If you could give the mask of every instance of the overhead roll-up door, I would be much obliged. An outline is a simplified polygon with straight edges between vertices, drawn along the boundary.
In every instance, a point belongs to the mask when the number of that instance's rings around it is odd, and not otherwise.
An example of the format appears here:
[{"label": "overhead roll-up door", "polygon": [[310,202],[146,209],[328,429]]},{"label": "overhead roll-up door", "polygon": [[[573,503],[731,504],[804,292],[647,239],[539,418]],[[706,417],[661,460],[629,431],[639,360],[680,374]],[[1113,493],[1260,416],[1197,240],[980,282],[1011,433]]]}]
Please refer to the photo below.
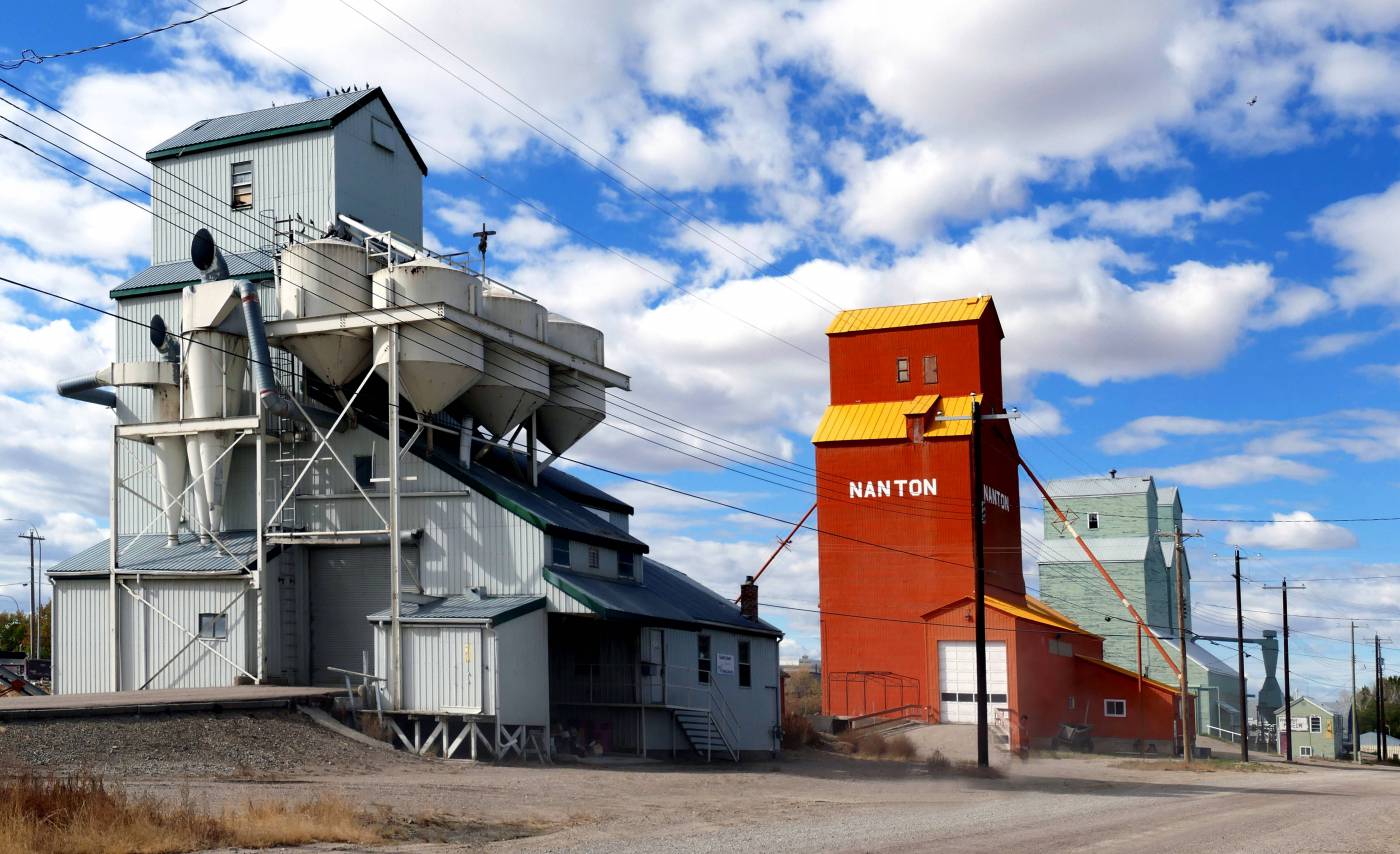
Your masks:
[{"label": "overhead roll-up door", "polygon": [[[353,671],[362,671],[367,654],[372,664],[373,648],[373,630],[366,616],[390,606],[389,551],[387,546],[372,547],[324,548],[311,550],[309,565],[310,651],[313,684],[343,684],[343,675],[327,670],[332,666]],[[417,576],[418,548],[405,545],[402,550],[405,580]]]}]

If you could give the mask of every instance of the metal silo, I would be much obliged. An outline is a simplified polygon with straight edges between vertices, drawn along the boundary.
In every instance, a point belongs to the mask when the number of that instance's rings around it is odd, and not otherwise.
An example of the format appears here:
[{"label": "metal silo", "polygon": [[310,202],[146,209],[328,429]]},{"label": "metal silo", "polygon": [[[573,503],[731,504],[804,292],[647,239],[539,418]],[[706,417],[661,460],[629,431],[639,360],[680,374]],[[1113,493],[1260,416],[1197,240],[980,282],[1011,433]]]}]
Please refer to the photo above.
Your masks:
[{"label": "metal silo", "polygon": [[[543,404],[550,394],[550,365],[545,359],[528,355],[499,341],[486,341],[485,346],[485,368],[480,380],[462,395],[462,403],[476,421],[498,438],[522,423]],[[478,312],[480,316],[513,332],[538,340],[544,340],[547,310],[537,302],[507,288],[493,284],[484,290]]]},{"label": "metal silo", "polygon": [[[278,299],[279,319],[307,318],[371,310],[373,302],[371,295],[372,275],[383,265],[368,256],[363,247],[344,240],[322,239],[293,245],[282,251]],[[361,375],[369,367],[371,356],[371,331],[361,328],[286,337],[280,343],[323,381],[338,387]]]},{"label": "metal silo", "polygon": [[[605,388],[602,382],[565,367],[554,365],[550,374],[551,393],[537,413],[537,430],[540,441],[556,454],[562,454],[605,418]],[[547,342],[571,354],[600,365],[604,364],[604,337],[602,331],[562,316],[550,313],[545,327]]]},{"label": "metal silo", "polygon": [[[401,325],[399,352],[400,391],[421,415],[437,413],[467,390],[483,375],[485,353],[480,336],[437,320]],[[480,279],[468,273],[430,259],[420,259],[381,269],[373,275],[373,304],[375,308],[436,303],[447,303],[463,311],[475,313],[481,289]],[[387,378],[390,331],[379,327],[373,334],[375,370]]]}]

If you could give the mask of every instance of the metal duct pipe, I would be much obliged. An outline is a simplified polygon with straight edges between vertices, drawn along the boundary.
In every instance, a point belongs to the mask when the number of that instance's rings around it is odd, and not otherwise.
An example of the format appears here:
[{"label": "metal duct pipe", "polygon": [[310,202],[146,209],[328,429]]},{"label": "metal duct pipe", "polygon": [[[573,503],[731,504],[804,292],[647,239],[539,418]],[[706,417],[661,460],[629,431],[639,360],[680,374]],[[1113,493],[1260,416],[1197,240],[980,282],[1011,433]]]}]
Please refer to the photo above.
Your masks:
[{"label": "metal duct pipe", "polygon": [[211,234],[206,228],[200,228],[193,237],[191,247],[191,260],[200,271],[202,282],[220,281],[229,277],[228,267]]},{"label": "metal duct pipe", "polygon": [[118,404],[116,392],[108,390],[110,383],[101,379],[95,374],[71,378],[59,381],[56,388],[59,395],[68,398],[113,408]]},{"label": "metal duct pipe", "polygon": [[271,360],[256,285],[246,280],[239,280],[236,286],[237,292],[241,300],[250,348],[249,356],[251,369],[262,407],[270,414],[280,417],[294,417],[295,408],[291,400],[278,386],[271,367]]}]

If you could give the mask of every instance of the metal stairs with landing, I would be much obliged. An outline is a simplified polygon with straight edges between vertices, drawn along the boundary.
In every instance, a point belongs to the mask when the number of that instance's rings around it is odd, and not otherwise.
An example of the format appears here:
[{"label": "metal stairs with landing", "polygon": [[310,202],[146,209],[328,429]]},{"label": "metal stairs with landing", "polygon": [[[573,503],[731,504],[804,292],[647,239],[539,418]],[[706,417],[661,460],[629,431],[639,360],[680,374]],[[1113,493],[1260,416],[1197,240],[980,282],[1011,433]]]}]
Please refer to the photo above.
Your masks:
[{"label": "metal stairs with landing", "polygon": [[739,758],[738,752],[729,742],[711,713],[702,709],[673,708],[674,719],[685,733],[694,750],[708,761],[717,754],[737,762]]}]

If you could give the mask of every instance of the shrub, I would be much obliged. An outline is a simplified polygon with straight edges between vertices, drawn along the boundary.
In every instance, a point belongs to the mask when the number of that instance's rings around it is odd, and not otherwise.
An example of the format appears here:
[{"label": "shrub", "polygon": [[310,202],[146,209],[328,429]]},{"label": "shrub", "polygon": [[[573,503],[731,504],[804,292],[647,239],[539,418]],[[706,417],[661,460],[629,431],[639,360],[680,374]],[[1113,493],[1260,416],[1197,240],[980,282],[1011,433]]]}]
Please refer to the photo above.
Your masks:
[{"label": "shrub", "polygon": [[885,739],[879,733],[871,733],[860,736],[857,742],[857,751],[860,755],[875,758],[883,757],[887,753],[888,745]]},{"label": "shrub", "polygon": [[926,761],[926,767],[930,775],[935,776],[944,776],[948,774],[952,771],[952,762],[939,750],[935,748]]},{"label": "shrub", "polygon": [[917,754],[917,749],[911,739],[906,734],[898,734],[886,741],[886,755],[891,758],[903,760],[913,759]]},{"label": "shrub", "polygon": [[788,713],[783,716],[782,729],[782,748],[793,750],[816,745],[820,742],[820,737],[808,718],[804,715],[792,713]]}]

